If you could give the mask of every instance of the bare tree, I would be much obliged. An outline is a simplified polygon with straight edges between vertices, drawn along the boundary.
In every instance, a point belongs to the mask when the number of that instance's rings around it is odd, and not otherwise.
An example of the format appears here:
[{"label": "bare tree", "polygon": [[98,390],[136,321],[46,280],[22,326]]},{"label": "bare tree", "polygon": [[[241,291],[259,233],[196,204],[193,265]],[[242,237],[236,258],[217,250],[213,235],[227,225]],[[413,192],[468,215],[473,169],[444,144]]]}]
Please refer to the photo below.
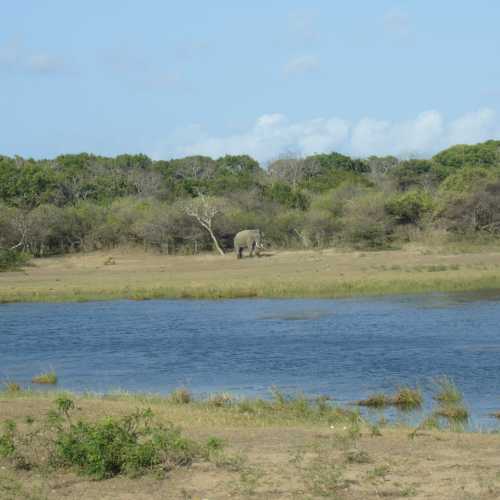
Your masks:
[{"label": "bare tree", "polygon": [[282,157],[269,164],[268,171],[271,175],[272,178],[288,183],[295,191],[297,188],[299,183],[320,173],[320,165],[312,158],[307,158],[293,157],[289,155],[283,155]]},{"label": "bare tree", "polygon": [[218,242],[213,230],[213,221],[216,216],[224,213],[225,205],[225,201],[215,197],[208,197],[200,193],[198,197],[190,200],[184,204],[184,212],[189,216],[194,218],[203,228],[207,230],[216,248],[220,255],[224,255],[224,253]]}]

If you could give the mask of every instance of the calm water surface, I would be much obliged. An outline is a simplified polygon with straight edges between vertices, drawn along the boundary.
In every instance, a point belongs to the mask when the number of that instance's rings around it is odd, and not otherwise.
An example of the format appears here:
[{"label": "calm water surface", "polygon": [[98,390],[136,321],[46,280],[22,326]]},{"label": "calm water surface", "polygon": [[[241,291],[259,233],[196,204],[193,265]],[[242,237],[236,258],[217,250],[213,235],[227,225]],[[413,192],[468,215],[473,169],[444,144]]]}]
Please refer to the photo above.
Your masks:
[{"label": "calm water surface", "polygon": [[164,393],[185,384],[195,393],[227,391],[237,394],[269,396],[269,387],[274,384],[287,392],[302,391],[309,395],[327,394],[344,404],[378,391],[392,391],[401,384],[420,384],[428,397],[432,388],[431,378],[443,374],[451,376],[462,390],[473,413],[475,425],[493,426],[495,421],[487,414],[500,408],[500,292],[478,294],[409,296],[371,299],[317,300],[252,300],[202,301],[165,300],[141,302],[124,301],[58,304],[22,304],[0,305],[0,379],[12,379],[27,385],[34,374],[53,368],[59,376],[59,388],[105,392],[118,389]]}]

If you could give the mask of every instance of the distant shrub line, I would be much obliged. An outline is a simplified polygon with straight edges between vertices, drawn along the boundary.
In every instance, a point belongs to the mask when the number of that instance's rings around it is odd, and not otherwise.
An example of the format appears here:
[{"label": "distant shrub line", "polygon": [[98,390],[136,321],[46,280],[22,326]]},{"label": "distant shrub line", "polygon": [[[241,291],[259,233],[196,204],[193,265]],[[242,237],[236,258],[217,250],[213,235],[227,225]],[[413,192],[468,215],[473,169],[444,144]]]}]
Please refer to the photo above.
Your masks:
[{"label": "distant shrub line", "polygon": [[36,256],[115,247],[122,244],[134,245],[168,254],[173,253],[189,254],[213,250],[214,239],[195,215],[203,196],[216,209],[210,225],[214,235],[224,250],[231,251],[234,234],[244,228],[261,228],[269,245],[284,248],[319,248],[337,246],[365,249],[390,248],[409,241],[417,241],[432,232],[444,233],[451,238],[497,238],[500,234],[500,141],[489,141],[476,145],[457,145],[440,152],[430,159],[400,159],[390,156],[356,159],[335,152],[301,157],[286,156],[274,160],[265,168],[248,155],[227,155],[217,159],[201,156],[155,161],[144,155],[121,155],[111,158],[89,154],[63,155],[53,159],[37,160],[0,156],[0,247],[18,249]]}]

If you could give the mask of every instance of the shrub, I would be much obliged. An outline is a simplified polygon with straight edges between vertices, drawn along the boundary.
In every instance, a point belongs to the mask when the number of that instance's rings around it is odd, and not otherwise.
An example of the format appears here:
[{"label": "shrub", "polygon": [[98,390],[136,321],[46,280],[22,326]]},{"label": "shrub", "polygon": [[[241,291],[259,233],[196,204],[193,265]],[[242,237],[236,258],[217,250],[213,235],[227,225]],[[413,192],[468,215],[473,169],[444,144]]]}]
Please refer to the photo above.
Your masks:
[{"label": "shrub", "polygon": [[19,252],[14,250],[0,248],[0,272],[5,271],[16,270],[27,264],[30,259],[29,254],[23,252]]},{"label": "shrub", "polygon": [[15,422],[12,420],[6,420],[3,424],[3,432],[0,436],[0,457],[7,457],[12,456],[15,452],[16,448],[15,443],[15,437],[17,428]]},{"label": "shrub", "polygon": [[345,210],[345,214],[342,218],[344,240],[355,248],[365,249],[376,249],[385,248],[389,246],[391,240],[392,226],[390,221],[385,212],[385,196],[381,193],[369,192],[346,203]]},{"label": "shrub", "polygon": [[394,217],[397,223],[404,224],[416,224],[428,213],[432,210],[432,200],[428,194],[422,191],[415,190],[406,192],[394,196],[386,203],[386,210],[388,214]]},{"label": "shrub", "polygon": [[109,417],[97,422],[80,421],[73,422],[71,413],[75,406],[73,401],[65,397],[61,397],[56,400],[56,409],[50,411],[47,420],[25,434],[21,434],[13,421],[6,421],[0,437],[0,456],[10,458],[17,467],[48,466],[55,468],[74,468],[78,473],[98,479],[109,478],[119,474],[126,474],[137,476],[147,471],[167,471],[175,467],[190,465],[195,458],[208,458],[210,453],[222,450],[223,443],[220,439],[210,438],[204,446],[183,436],[180,430],[171,423],[161,423],[154,420],[150,409],[138,410],[132,414],[120,418]]},{"label": "shrub", "polygon": [[153,426],[151,420],[152,414],[150,410],[143,410],[119,419],[109,417],[98,423],[79,422],[58,433],[55,443],[54,461],[62,465],[75,466],[80,473],[99,479],[107,478],[122,473],[137,475],[145,470],[159,467],[165,471],[177,466],[189,465],[198,453],[197,445],[181,435],[180,431],[171,424]]}]

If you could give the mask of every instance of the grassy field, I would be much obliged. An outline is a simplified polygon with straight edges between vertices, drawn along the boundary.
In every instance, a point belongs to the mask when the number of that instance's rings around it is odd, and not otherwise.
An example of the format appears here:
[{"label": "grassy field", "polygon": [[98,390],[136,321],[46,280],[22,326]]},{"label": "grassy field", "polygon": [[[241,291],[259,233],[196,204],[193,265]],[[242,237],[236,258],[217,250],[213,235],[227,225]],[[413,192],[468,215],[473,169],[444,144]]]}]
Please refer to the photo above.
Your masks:
[{"label": "grassy field", "polygon": [[[500,450],[500,435],[496,433],[467,433],[425,428],[413,429],[402,426],[372,426],[361,420],[353,410],[314,408],[299,399],[289,402],[276,401],[265,405],[255,400],[227,406],[223,398],[210,402],[186,402],[153,396],[128,395],[90,396],[71,396],[75,403],[73,422],[78,419],[94,421],[110,416],[117,417],[129,414],[138,408],[150,408],[159,420],[181,425],[186,435],[198,441],[210,440],[225,443],[224,450],[206,459],[196,460],[188,466],[133,478],[123,475],[99,481],[77,474],[70,468],[52,470],[41,467],[31,467],[24,461],[16,467],[7,459],[0,458],[0,499],[48,499],[208,499],[247,498],[270,499],[314,499],[318,498],[361,499],[399,498],[471,500],[500,498],[500,470],[497,463]],[[36,394],[21,391],[14,393],[0,392],[0,421],[13,420],[27,435],[52,407],[56,395]],[[31,449],[28,458],[36,459],[41,450]]]},{"label": "grassy field", "polygon": [[407,248],[403,250],[368,252],[325,250],[321,251],[283,251],[269,252],[260,258],[236,260],[233,254],[222,257],[214,255],[190,256],[165,256],[133,250],[119,250],[37,259],[22,271],[0,273],[0,302],[45,301],[77,301],[125,298],[140,300],[159,298],[211,298],[264,297],[338,297],[434,291],[461,291],[500,288],[500,248],[490,246],[485,248],[450,249]]}]

